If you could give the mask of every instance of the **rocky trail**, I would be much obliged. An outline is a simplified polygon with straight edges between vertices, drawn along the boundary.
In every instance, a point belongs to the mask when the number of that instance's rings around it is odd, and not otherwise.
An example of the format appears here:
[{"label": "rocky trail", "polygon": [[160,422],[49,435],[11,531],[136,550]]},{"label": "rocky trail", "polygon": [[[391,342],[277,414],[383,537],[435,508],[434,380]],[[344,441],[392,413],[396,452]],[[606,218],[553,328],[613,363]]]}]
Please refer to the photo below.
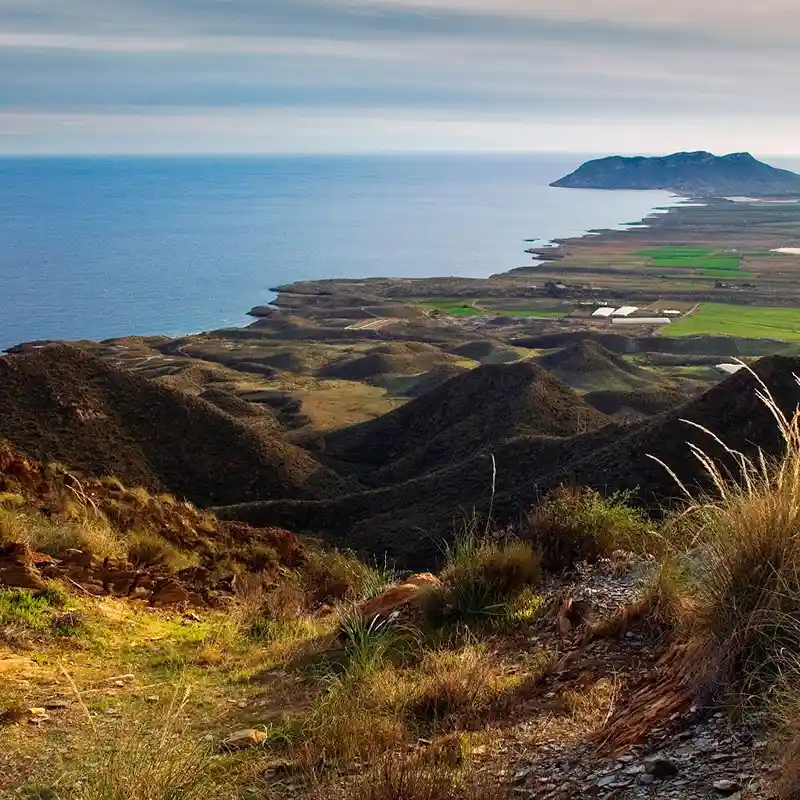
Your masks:
[{"label": "rocky trail", "polygon": [[[770,786],[778,774],[776,755],[768,746],[764,720],[757,714],[735,723],[720,708],[704,707],[681,675],[686,663],[680,651],[648,630],[646,617],[637,615],[642,577],[652,570],[652,564],[642,562],[620,572],[619,563],[603,562],[595,567],[583,567],[573,580],[552,588],[560,599],[555,620],[551,614],[544,631],[530,640],[531,646],[545,643],[558,652],[553,664],[520,713],[521,721],[505,734],[483,766],[490,773],[498,760],[508,765],[498,779],[510,784],[511,798],[543,800],[568,800],[575,798],[630,800],[662,798],[669,800],[706,800],[712,798],[770,798]],[[559,721],[564,699],[602,682],[611,688],[605,711],[588,730],[568,731]]]}]

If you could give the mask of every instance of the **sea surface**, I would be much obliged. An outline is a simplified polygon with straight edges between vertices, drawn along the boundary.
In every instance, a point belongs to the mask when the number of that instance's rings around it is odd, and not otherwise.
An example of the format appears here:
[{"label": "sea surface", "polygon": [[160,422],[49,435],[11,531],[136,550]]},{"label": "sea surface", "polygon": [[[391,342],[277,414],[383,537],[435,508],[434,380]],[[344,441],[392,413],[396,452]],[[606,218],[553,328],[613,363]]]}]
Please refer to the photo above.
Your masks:
[{"label": "sea surface", "polygon": [[546,184],[577,167],[586,156],[433,156],[198,158],[50,158],[0,159],[0,348],[35,339],[107,338],[132,334],[180,334],[248,323],[247,310],[274,298],[271,287],[292,281],[326,277],[404,276],[485,276],[530,263],[527,239],[547,240],[639,220],[653,208],[676,200],[664,192],[606,192],[553,189]]}]

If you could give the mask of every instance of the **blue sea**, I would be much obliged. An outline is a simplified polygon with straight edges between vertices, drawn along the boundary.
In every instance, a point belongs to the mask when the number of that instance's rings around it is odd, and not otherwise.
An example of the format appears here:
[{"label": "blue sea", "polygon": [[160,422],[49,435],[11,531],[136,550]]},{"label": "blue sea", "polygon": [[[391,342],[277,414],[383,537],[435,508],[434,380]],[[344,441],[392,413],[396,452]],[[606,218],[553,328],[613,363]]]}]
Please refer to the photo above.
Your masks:
[{"label": "blue sea", "polygon": [[546,184],[578,166],[585,156],[414,156],[193,158],[46,158],[0,159],[0,348],[35,339],[96,339],[133,334],[180,334],[248,323],[247,310],[274,298],[271,287],[296,280],[326,277],[405,276],[485,276],[530,263],[527,239],[547,240],[639,220],[653,208],[671,202],[665,192],[598,192],[551,189]]}]

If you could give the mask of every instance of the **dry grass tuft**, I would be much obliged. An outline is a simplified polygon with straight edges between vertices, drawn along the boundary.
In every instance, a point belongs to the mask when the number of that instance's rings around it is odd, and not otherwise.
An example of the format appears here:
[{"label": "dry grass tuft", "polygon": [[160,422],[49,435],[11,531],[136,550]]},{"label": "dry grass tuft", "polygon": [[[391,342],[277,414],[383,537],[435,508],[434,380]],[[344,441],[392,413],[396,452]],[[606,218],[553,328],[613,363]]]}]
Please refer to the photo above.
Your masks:
[{"label": "dry grass tuft", "polygon": [[61,555],[71,548],[91,552],[100,557],[123,558],[126,554],[126,549],[123,541],[103,517],[87,515],[80,519],[63,520],[53,519],[31,512],[0,509],[0,542],[18,542],[26,544],[34,550],[51,555]]},{"label": "dry grass tuft", "polygon": [[161,536],[153,532],[133,532],[125,537],[125,544],[128,560],[137,567],[163,567],[172,572],[176,572],[199,565],[200,560],[197,554],[182,551],[169,543]]},{"label": "dry grass tuft", "polygon": [[435,727],[452,722],[455,717],[465,722],[479,718],[489,705],[509,687],[500,667],[484,647],[473,645],[459,651],[434,651],[427,654],[420,663],[414,686],[409,687],[410,696],[406,701],[406,711],[414,720],[431,724]]},{"label": "dry grass tuft", "polygon": [[389,750],[405,744],[409,738],[409,732],[397,714],[388,709],[380,707],[366,692],[367,685],[346,675],[332,681],[327,691],[316,703],[304,721],[302,732],[302,743],[297,746],[294,755],[308,772],[313,772],[321,765],[333,765],[351,762],[356,759],[372,763]]},{"label": "dry grass tuft", "polygon": [[[692,548],[680,558],[680,570],[663,583],[660,595],[666,605],[676,610],[685,635],[695,643],[699,691],[731,701],[738,707],[751,702],[761,703],[786,681],[800,663],[800,473],[800,411],[787,419],[763,385],[758,395],[774,415],[785,443],[785,457],[773,461],[762,455],[752,459],[726,448],[727,455],[738,465],[735,475],[694,445],[692,449],[716,488],[716,497],[690,507],[682,516],[682,523],[690,530]],[[682,605],[678,596],[682,591],[686,599]],[[706,430],[719,445],[725,446]]]},{"label": "dry grass tuft", "polygon": [[370,772],[352,794],[353,800],[500,800],[507,795],[496,786],[482,785],[471,773],[468,767],[455,766],[447,760],[438,759],[427,754],[405,755],[388,754],[382,758],[378,766]]},{"label": "dry grass tuft", "polygon": [[299,571],[308,596],[309,606],[315,606],[345,600],[356,600],[367,599],[378,594],[396,578],[391,569],[370,566],[357,558],[354,554],[335,550],[312,550],[307,551],[305,562]]},{"label": "dry grass tuft", "polygon": [[159,726],[138,724],[132,732],[108,746],[99,746],[77,772],[66,791],[59,790],[55,796],[67,800],[214,800],[224,794],[224,777],[208,744],[201,743],[188,731],[182,728],[179,722],[188,696],[181,701],[174,699],[165,721]]}]

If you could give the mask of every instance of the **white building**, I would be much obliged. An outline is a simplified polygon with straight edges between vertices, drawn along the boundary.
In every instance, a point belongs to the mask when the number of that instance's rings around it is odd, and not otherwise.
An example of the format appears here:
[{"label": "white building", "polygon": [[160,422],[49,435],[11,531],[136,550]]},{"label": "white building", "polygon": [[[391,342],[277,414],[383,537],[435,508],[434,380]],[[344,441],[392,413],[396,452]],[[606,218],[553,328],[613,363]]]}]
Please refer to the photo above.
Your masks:
[{"label": "white building", "polygon": [[671,323],[671,320],[667,317],[615,317],[611,320],[613,325],[666,325]]}]

